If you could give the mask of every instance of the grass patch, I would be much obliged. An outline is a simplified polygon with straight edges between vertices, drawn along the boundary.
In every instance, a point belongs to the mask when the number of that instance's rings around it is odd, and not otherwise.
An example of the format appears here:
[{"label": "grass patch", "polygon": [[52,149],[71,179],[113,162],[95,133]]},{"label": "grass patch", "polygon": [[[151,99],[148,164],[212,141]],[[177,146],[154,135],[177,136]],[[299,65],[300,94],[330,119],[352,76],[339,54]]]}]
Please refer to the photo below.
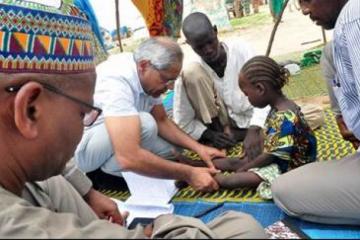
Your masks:
[{"label": "grass patch", "polygon": [[[325,80],[322,75],[321,68],[319,64],[313,66],[304,68],[302,69],[300,74],[290,77],[289,84],[284,87],[284,93],[291,99],[297,99],[305,97],[327,96],[328,92]],[[289,60],[299,62],[302,58],[304,53],[312,50],[323,49],[323,44],[318,46],[314,47],[305,51],[300,51],[278,56],[272,57],[278,62],[283,62]]]},{"label": "grass patch", "polygon": [[230,20],[230,22],[233,28],[238,29],[245,28],[254,27],[267,24],[272,23],[272,19],[271,15],[267,12],[260,12],[260,13],[247,16],[240,18],[234,18]]},{"label": "grass patch", "polygon": [[321,72],[320,65],[317,65],[309,68],[302,69],[300,75],[290,76],[289,84],[284,87],[284,93],[291,99],[297,99],[307,97],[323,96],[327,96],[328,94],[326,83],[323,77]]},{"label": "grass patch", "polygon": [[304,51],[300,51],[294,52],[287,54],[276,56],[270,56],[278,62],[282,62],[288,60],[290,60],[300,62],[300,61],[305,53],[310,51],[315,50],[321,49],[325,46],[322,44],[317,46],[316,46]]}]

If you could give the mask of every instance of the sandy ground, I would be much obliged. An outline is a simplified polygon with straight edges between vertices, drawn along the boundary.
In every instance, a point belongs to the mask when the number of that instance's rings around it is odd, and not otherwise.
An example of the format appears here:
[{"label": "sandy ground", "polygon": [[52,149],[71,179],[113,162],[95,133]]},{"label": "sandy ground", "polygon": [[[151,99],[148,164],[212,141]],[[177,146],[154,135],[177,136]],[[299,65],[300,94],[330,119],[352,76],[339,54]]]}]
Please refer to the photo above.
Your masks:
[{"label": "sandy ground", "polygon": [[[279,26],[272,49],[271,56],[277,56],[291,53],[293,52],[304,51],[319,45],[323,43],[322,29],[313,23],[308,16],[304,16],[300,11],[291,12],[286,8],[283,18],[283,22]],[[270,20],[268,24],[245,29],[236,29],[233,31],[220,34],[220,40],[225,40],[226,38],[239,37],[251,44],[258,54],[265,54],[274,24]],[[193,54],[191,48],[186,44],[181,44],[186,55],[190,55]],[[326,34],[328,40],[330,40],[332,35],[332,31],[327,31]],[[269,12],[267,4],[261,8],[261,11]],[[303,43],[314,42],[307,44]],[[181,39],[180,43],[184,41]]]}]

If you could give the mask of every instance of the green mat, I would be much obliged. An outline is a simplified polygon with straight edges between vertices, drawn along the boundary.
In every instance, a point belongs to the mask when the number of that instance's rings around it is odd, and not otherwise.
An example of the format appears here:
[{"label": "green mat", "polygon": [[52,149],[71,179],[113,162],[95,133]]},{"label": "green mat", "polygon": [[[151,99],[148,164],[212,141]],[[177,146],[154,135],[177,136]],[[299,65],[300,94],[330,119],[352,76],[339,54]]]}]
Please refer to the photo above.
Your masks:
[{"label": "green mat", "polygon": [[[314,132],[318,141],[318,157],[319,161],[323,161],[343,158],[348,155],[355,153],[355,150],[349,142],[343,140],[340,134],[333,114],[329,108],[325,112],[325,125]],[[223,201],[232,202],[264,202],[264,200],[259,197],[255,189],[251,189],[247,188],[235,190],[221,190],[215,193],[202,193],[195,191],[190,187],[183,189],[173,198],[173,202],[190,202],[202,200],[210,202],[225,202]],[[122,192],[103,190],[101,191],[109,196],[122,200],[126,200],[130,196],[129,192]],[[242,150],[241,144],[227,152],[229,156],[236,156],[240,154]],[[196,154],[188,152],[187,154],[193,158],[197,158]]]}]

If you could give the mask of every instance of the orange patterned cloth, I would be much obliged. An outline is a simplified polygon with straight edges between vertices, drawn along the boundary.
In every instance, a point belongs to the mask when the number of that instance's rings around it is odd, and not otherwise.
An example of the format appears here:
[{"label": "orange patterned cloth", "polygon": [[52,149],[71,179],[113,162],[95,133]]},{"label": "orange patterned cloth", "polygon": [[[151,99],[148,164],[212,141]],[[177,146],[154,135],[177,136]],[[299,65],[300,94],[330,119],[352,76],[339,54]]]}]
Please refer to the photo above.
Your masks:
[{"label": "orange patterned cloth", "polygon": [[134,4],[138,9],[141,13],[145,20],[150,36],[167,36],[175,38],[179,38],[180,36],[183,8],[183,0],[132,0]]}]

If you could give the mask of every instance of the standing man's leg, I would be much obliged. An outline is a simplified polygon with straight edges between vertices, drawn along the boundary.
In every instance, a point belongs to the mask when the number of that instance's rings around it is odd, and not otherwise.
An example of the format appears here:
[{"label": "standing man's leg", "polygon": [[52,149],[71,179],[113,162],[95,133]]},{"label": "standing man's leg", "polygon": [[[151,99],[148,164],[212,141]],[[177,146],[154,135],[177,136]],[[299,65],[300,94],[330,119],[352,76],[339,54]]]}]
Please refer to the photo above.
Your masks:
[{"label": "standing man's leg", "polygon": [[236,18],[240,18],[243,17],[244,13],[243,15],[243,9],[241,4],[241,0],[234,0],[234,4],[235,16]]},{"label": "standing man's leg", "polygon": [[279,177],[272,186],[273,197],[276,204],[291,216],[298,217],[309,221],[330,224],[345,224],[360,225],[360,152],[354,155],[340,160],[336,160],[325,162],[318,162],[309,164],[289,172]]},{"label": "standing man's leg", "polygon": [[250,7],[250,1],[252,0],[242,0],[242,4],[244,11],[245,15],[244,13],[245,16],[249,16],[251,12]]}]

